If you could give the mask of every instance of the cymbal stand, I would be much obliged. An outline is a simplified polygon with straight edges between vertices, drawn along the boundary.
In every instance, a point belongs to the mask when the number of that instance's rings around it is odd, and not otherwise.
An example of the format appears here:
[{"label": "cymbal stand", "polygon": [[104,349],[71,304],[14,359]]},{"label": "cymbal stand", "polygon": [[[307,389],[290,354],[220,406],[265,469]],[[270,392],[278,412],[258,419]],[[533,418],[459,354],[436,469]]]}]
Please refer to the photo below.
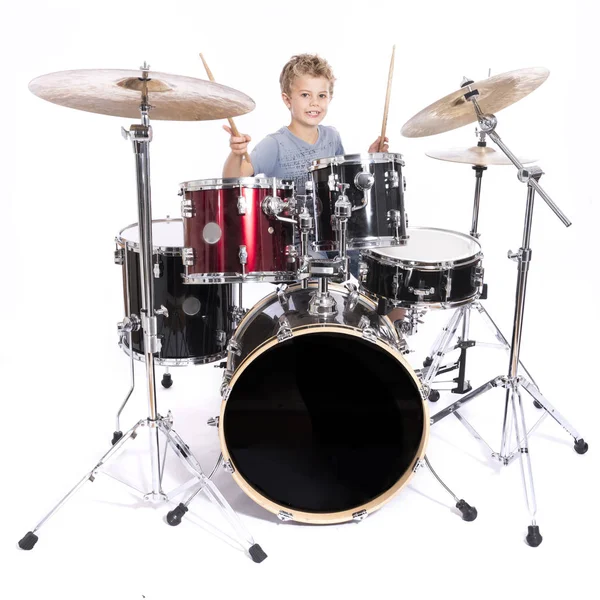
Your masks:
[{"label": "cymbal stand", "polygon": [[[518,252],[509,252],[509,257],[518,263],[514,318],[508,374],[495,377],[451,405],[432,416],[431,421],[432,425],[449,415],[454,414],[477,439],[481,441],[491,450],[475,430],[458,412],[461,407],[494,388],[504,388],[506,392],[501,444],[499,452],[492,451],[492,457],[507,466],[517,455],[520,462],[526,500],[531,520],[525,541],[534,548],[541,544],[542,538],[536,520],[537,508],[528,442],[528,436],[548,413],[573,437],[575,450],[580,454],[587,452],[588,445],[579,434],[540,392],[536,385],[518,372],[528,273],[532,255],[530,243],[535,195],[536,191],[566,227],[570,222],[541,186],[539,182],[543,172],[538,166],[525,168],[507,147],[495,130],[498,121],[494,115],[483,113],[477,101],[478,91],[470,85],[474,82],[466,80],[462,85],[467,88],[464,99],[472,102],[482,131],[487,134],[517,168],[519,180],[527,185],[527,198],[523,231],[522,245]],[[525,390],[544,409],[544,413],[535,426],[528,432],[523,409],[521,389]],[[514,426],[516,450],[509,452],[509,432],[514,428],[511,424],[511,412]]]},{"label": "cymbal stand", "polygon": [[[25,550],[31,550],[38,541],[37,531],[88,481],[93,482],[97,474],[122,451],[127,441],[135,439],[140,429],[144,427],[150,432],[150,444],[151,490],[145,494],[120,479],[115,479],[143,497],[146,501],[154,503],[166,502],[194,485],[198,486],[220,510],[235,532],[239,542],[254,562],[262,562],[267,556],[246,530],[237,515],[215,485],[204,473],[200,464],[190,451],[189,447],[173,429],[171,414],[164,418],[158,413],[157,406],[154,363],[154,354],[160,351],[160,340],[157,335],[157,317],[166,315],[166,308],[155,309],[152,258],[153,253],[152,234],[149,145],[152,137],[149,114],[152,107],[149,102],[147,86],[149,67],[144,62],[140,79],[142,85],[140,109],[142,123],[132,125],[129,131],[122,128],[123,137],[132,141],[136,162],[136,169],[140,242],[140,275],[142,295],[142,307],[140,316],[125,318],[120,327],[121,331],[128,333],[142,329],[143,334],[149,416],[138,421],[126,434],[116,431],[112,447],[100,460],[59,502],[40,522],[19,541],[19,546]],[[162,486],[166,457],[169,447],[192,474],[192,479],[169,494],[164,493]],[[166,443],[162,449],[160,433],[164,436]]]},{"label": "cymbal stand", "polygon": [[[499,348],[510,352],[510,344],[487,311],[479,301],[487,298],[487,284],[484,284],[481,295],[473,301],[459,307],[439,334],[423,364],[426,369],[424,382],[430,387],[429,399],[434,402],[439,400],[440,395],[438,390],[431,387],[434,378],[439,374],[446,373],[458,369],[458,376],[453,380],[457,385],[449,391],[458,394],[463,394],[471,391],[472,387],[466,377],[467,351],[475,346],[493,348]],[[471,313],[475,309],[499,343],[485,343],[469,339]],[[474,165],[475,177],[475,190],[470,235],[479,240],[478,224],[481,194],[482,176],[487,167],[482,165]],[[458,359],[449,365],[441,366],[441,360],[447,353],[460,348],[460,354]],[[477,146],[486,147],[486,132],[478,131],[479,140]],[[523,364],[519,362],[520,367],[530,380],[535,383],[532,377]],[[452,345],[456,333],[462,322],[462,328],[456,344]],[[435,365],[434,360],[439,357]]]}]

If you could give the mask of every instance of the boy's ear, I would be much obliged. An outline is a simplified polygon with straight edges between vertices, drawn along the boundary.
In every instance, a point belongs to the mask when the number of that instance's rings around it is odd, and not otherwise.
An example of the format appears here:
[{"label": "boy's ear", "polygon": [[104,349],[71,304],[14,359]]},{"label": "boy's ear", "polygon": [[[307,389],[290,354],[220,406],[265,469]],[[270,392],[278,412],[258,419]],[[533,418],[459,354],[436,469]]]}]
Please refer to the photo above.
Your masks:
[{"label": "boy's ear", "polygon": [[288,95],[287,94],[282,92],[281,96],[283,101],[289,110],[291,107],[291,101]]}]

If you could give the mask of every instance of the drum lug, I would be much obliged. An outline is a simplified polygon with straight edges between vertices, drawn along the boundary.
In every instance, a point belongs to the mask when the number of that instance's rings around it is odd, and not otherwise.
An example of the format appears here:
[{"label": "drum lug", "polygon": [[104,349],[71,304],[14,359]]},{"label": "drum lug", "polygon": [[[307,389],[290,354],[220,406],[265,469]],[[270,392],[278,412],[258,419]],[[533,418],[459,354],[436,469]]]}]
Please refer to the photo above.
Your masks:
[{"label": "drum lug", "polygon": [[139,331],[141,328],[141,322],[138,316],[132,313],[129,317],[125,317],[122,321],[117,324],[119,334]]},{"label": "drum lug", "polygon": [[445,293],[445,301],[449,300],[451,296],[452,284],[452,263],[442,263],[442,267],[445,271],[444,275],[446,280],[443,286]]},{"label": "drum lug", "polygon": [[363,509],[363,510],[353,513],[352,516],[353,520],[359,522],[367,518],[368,514],[368,512],[367,511]]},{"label": "drum lug", "polygon": [[225,345],[226,341],[226,332],[222,330],[217,330],[216,333],[216,343],[221,346]]},{"label": "drum lug", "polygon": [[235,470],[231,462],[232,461],[227,460],[223,462],[223,469],[229,473],[233,473],[236,471]]},{"label": "drum lug", "polygon": [[349,293],[349,294],[345,302],[345,306],[344,308],[346,312],[352,312],[355,308],[357,306],[360,294],[359,293],[356,285],[350,282],[346,282],[345,286]]},{"label": "drum lug", "polygon": [[114,252],[114,260],[115,264],[119,265],[123,265],[124,263],[124,249],[122,248],[116,248]]},{"label": "drum lug", "polygon": [[289,307],[289,299],[286,291],[289,285],[285,284],[281,284],[277,286],[276,290],[278,301],[284,310],[287,311]]},{"label": "drum lug", "polygon": [[295,245],[286,245],[285,247],[284,254],[287,258],[287,262],[290,263],[295,263],[299,255],[298,250]]},{"label": "drum lug", "polygon": [[279,342],[285,341],[293,336],[293,332],[292,331],[291,326],[288,320],[285,316],[281,316],[279,320],[280,325],[279,329],[277,333],[277,338]]},{"label": "drum lug", "polygon": [[364,314],[360,319],[358,324],[358,328],[362,330],[362,337],[371,342],[377,342],[378,338],[376,331],[371,327],[371,323],[369,318]]},{"label": "drum lug", "polygon": [[219,428],[220,416],[214,416],[216,417],[212,417],[207,420],[207,425],[210,426],[216,427],[217,429]]},{"label": "drum lug", "polygon": [[239,253],[238,253],[240,264],[243,265],[247,264],[248,257],[247,248],[245,245],[240,245],[239,248]]},{"label": "drum lug", "polygon": [[195,263],[195,252],[194,248],[188,248],[184,247],[182,250],[182,258],[184,266],[193,266]]},{"label": "drum lug", "polygon": [[331,173],[328,177],[328,185],[330,192],[332,192],[336,191],[336,184],[338,179],[338,175],[333,173]]},{"label": "drum lug", "polygon": [[473,287],[479,288],[483,285],[484,273],[484,269],[480,264],[473,269],[471,277],[471,283]]},{"label": "drum lug", "polygon": [[282,521],[288,521],[293,520],[293,514],[289,512],[281,510],[277,513],[277,517]]},{"label": "drum lug", "polygon": [[404,275],[402,272],[398,272],[393,276],[392,281],[392,292],[397,299],[398,293],[403,283]]},{"label": "drum lug", "polygon": [[237,206],[238,214],[241,215],[245,215],[247,211],[247,201],[244,195],[239,195],[237,201]]},{"label": "drum lug", "polygon": [[394,188],[399,188],[399,176],[398,172],[394,170],[395,171],[386,171],[384,175],[385,179],[386,189]]},{"label": "drum lug", "polygon": [[229,382],[231,379],[231,372],[226,372],[224,375],[223,380],[220,387],[221,396],[223,401],[227,401],[231,393],[231,387],[229,387]]},{"label": "drum lug", "polygon": [[234,339],[230,339],[227,345],[227,348],[228,352],[235,354],[233,355],[241,356],[242,348],[240,344]]},{"label": "drum lug", "polygon": [[415,464],[413,468],[413,472],[416,473],[423,465],[423,461],[422,461],[419,459],[418,459]]},{"label": "drum lug", "polygon": [[191,218],[195,216],[195,212],[193,203],[193,199],[188,198],[181,200],[181,214],[183,218]]}]

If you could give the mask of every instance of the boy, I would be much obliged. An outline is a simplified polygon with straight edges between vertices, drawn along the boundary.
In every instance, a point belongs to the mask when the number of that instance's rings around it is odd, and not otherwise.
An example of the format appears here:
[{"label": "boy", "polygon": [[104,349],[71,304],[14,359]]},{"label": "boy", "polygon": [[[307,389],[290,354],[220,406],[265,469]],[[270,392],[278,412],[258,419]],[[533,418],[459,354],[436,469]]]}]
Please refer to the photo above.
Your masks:
[{"label": "boy", "polygon": [[[328,62],[317,55],[301,54],[292,57],[284,67],[280,76],[280,86],[283,100],[292,115],[290,124],[267,136],[255,147],[250,156],[250,162],[242,159],[252,138],[247,135],[234,136],[228,126],[222,126],[230,135],[231,152],[223,166],[223,177],[241,177],[262,174],[267,177],[295,180],[297,194],[304,194],[308,170],[312,161],[317,159],[344,154],[344,149],[338,132],[334,127],[321,125],[332,97],[335,78]],[[379,152],[380,135],[369,148],[367,152]],[[387,136],[382,151],[388,152]]]}]

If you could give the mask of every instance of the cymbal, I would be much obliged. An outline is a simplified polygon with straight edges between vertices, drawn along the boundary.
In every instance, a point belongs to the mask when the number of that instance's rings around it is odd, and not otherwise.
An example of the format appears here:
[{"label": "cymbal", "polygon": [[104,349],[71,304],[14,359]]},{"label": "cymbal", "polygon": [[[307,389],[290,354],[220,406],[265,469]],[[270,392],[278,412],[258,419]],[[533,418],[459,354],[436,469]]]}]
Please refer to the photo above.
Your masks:
[{"label": "cymbal", "polygon": [[479,90],[479,95],[476,99],[483,113],[495,113],[525,97],[540,86],[549,77],[549,70],[542,67],[532,67],[503,73],[481,81],[475,82],[448,95],[430,105],[415,115],[403,125],[401,132],[404,137],[422,137],[442,133],[478,121],[476,112],[472,102],[464,98],[464,94],[471,90]]},{"label": "cymbal", "polygon": [[[508,165],[513,164],[506,155],[488,146],[474,146],[467,148],[454,148],[439,150],[431,150],[424,153],[428,156],[440,160],[474,165],[475,166]],[[517,157],[522,164],[533,163],[536,159]]]},{"label": "cymbal", "polygon": [[56,104],[80,110],[125,118],[139,118],[143,87],[147,85],[150,119],[181,121],[212,120],[242,115],[254,109],[256,104],[250,97],[232,88],[216,83],[191,77],[148,71],[148,83],[143,82],[141,70],[86,69],[56,72],[37,77],[29,83],[29,90],[41,98]]}]

